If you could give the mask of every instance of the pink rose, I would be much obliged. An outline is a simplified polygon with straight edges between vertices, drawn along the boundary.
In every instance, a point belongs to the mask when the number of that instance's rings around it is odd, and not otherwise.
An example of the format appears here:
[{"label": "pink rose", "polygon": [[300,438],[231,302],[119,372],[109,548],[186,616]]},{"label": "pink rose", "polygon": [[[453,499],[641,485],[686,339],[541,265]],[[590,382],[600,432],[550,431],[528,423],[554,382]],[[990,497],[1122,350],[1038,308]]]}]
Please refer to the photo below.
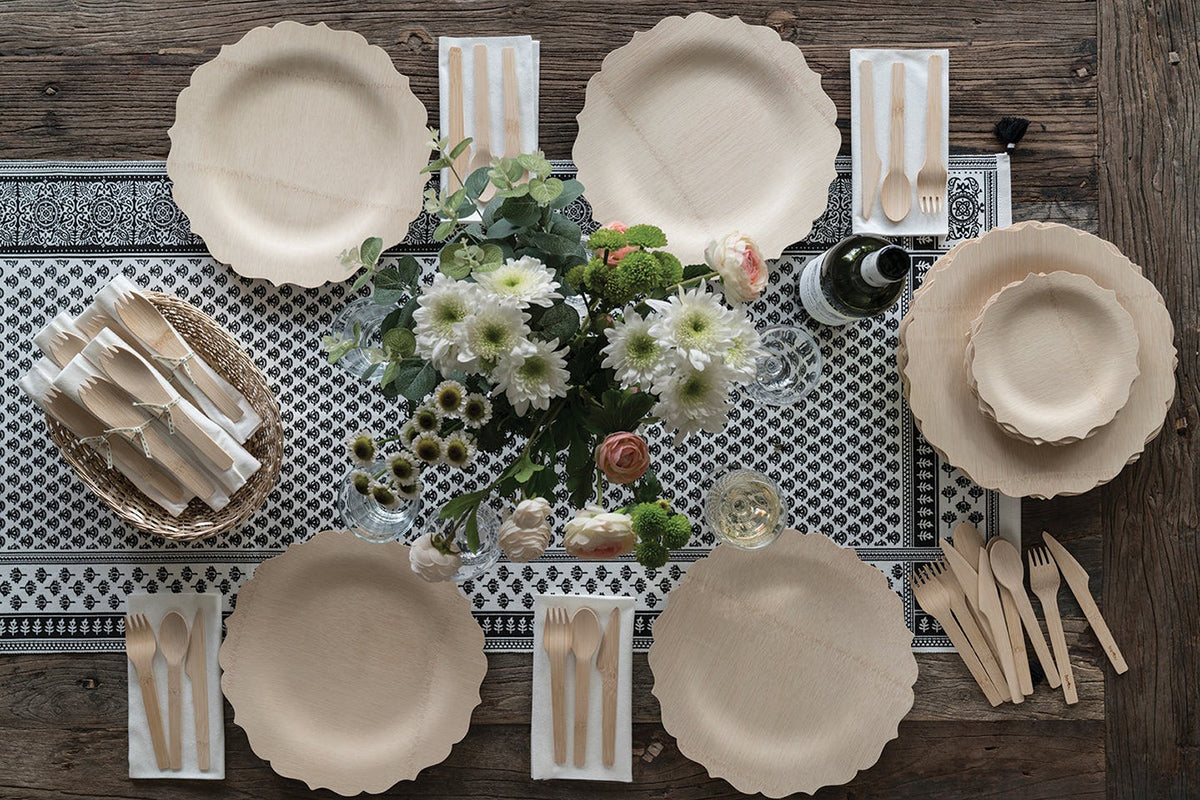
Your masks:
[{"label": "pink rose", "polygon": [[647,444],[643,438],[636,434],[627,432],[619,432],[608,435],[595,450],[595,460],[597,467],[602,471],[609,481],[615,484],[629,484],[643,476],[649,467],[650,459]]},{"label": "pink rose", "polygon": [[[608,258],[606,263],[610,266],[616,266],[624,256],[638,248],[631,246],[626,246],[618,250],[609,252]],[[628,226],[619,221],[613,221],[601,227],[604,229],[612,230],[623,233],[628,230]]]},{"label": "pink rose", "polygon": [[737,231],[711,242],[705,250],[705,263],[720,275],[727,301],[734,305],[758,300],[768,281],[768,269],[759,249],[750,237]]}]

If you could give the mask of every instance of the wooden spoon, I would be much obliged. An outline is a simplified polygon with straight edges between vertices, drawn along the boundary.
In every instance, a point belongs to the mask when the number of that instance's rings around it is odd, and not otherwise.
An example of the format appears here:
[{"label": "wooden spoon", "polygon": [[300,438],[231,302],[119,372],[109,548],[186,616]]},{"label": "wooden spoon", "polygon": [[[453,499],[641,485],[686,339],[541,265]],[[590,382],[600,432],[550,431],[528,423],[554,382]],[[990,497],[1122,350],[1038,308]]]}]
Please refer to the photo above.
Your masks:
[{"label": "wooden spoon", "polygon": [[[162,407],[182,399],[178,395],[168,391],[163,385],[157,372],[131,351],[121,347],[111,347],[104,350],[100,358],[103,368],[110,378],[140,402]],[[164,413],[169,415],[175,432],[195,447],[197,451],[223,472],[232,468],[234,463],[232,458],[211,435],[199,426],[191,415],[179,408]]]},{"label": "wooden spoon", "polygon": [[1024,697],[1019,685],[1018,675],[1011,645],[1009,639],[997,586],[994,580],[987,551],[983,549],[980,553],[979,568],[979,607],[989,624],[996,649],[1008,686],[1008,693],[1014,703],[1022,703]]},{"label": "wooden spoon", "polygon": [[[127,474],[136,474],[146,479],[147,483],[171,503],[185,504],[188,499],[179,483],[157,463],[148,459],[141,450],[133,447],[125,439],[118,436],[110,436],[107,440],[114,465]],[[43,400],[46,410],[80,439],[102,437],[105,433],[105,428],[91,413],[55,389],[50,389]]]},{"label": "wooden spoon", "polygon": [[[130,292],[117,301],[116,310],[122,321],[137,337],[145,341],[154,352],[171,359],[181,359],[189,357],[194,352],[150,301],[139,292]],[[189,364],[185,374],[203,394],[207,396],[221,412],[234,421],[241,420],[243,412],[235,398],[216,382],[203,364]]]},{"label": "wooden spoon", "polygon": [[996,578],[1011,594],[1023,624],[1051,688],[1057,688],[1061,684],[1059,672],[1042,632],[1024,587],[1024,568],[1020,555],[1012,544],[1006,540],[997,538],[988,550],[993,571]]},{"label": "wooden spoon", "polygon": [[167,665],[168,677],[168,751],[170,767],[175,770],[182,769],[182,669],[188,648],[190,636],[187,621],[179,612],[171,611],[164,616],[159,626],[158,643]]},{"label": "wooden spoon", "polygon": [[574,712],[574,763],[576,767],[584,767],[586,760],[589,703],[590,697],[590,679],[593,665],[592,660],[602,638],[602,630],[595,612],[585,606],[574,613],[572,620],[572,651],[575,657],[576,669]]},{"label": "wooden spoon", "polygon": [[902,221],[910,212],[912,201],[912,184],[905,171],[905,66],[903,62],[895,62],[892,69],[892,83],[889,169],[881,188],[881,204],[886,217],[894,223]]},{"label": "wooden spoon", "polygon": [[[134,444],[144,444],[150,455],[181,481],[187,489],[203,499],[214,493],[211,482],[175,450],[162,434],[152,426],[141,427],[150,420],[132,404],[129,397],[106,379],[93,378],[79,388],[79,396],[83,406],[98,418],[106,427],[121,429],[141,429],[142,441]],[[137,434],[124,433],[132,441]]]}]

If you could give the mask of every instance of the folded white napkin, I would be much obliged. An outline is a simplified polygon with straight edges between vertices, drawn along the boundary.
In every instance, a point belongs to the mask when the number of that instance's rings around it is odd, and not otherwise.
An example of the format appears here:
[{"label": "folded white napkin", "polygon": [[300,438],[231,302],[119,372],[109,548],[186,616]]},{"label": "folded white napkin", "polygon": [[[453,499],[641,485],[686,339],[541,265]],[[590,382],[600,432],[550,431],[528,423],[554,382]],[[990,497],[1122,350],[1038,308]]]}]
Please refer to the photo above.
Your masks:
[{"label": "folded white napkin", "polygon": [[[188,379],[181,368],[176,368],[177,378],[174,382],[192,401],[201,411],[240,443],[244,443],[262,423],[262,417],[254,411],[248,400],[198,356],[189,363],[189,369],[205,370],[214,381],[234,397],[243,413],[241,420],[234,421],[220,411],[213,402]],[[153,349],[150,344],[136,337],[121,321],[116,309],[116,302],[124,295],[141,290],[124,275],[118,275],[96,294],[93,306],[100,313],[109,318],[111,328],[144,356]],[[81,322],[91,309],[80,315],[77,325],[82,328]]]},{"label": "folded white napkin", "polygon": [[[79,390],[82,384],[93,378],[107,379],[103,372],[90,361],[85,354],[81,353],[65,366],[52,381],[52,385],[69,398],[86,408],[79,398]],[[201,499],[214,510],[219,510],[228,504],[230,491],[226,491],[222,482],[213,474],[214,491],[210,496]],[[138,408],[138,413],[165,438],[171,438],[166,424],[154,418]],[[181,455],[207,474],[212,475],[202,464],[198,463],[188,450],[179,448]],[[135,440],[134,447],[140,446]]]},{"label": "folded white napkin", "polygon": [[[916,195],[917,174],[925,162],[928,65],[930,55],[939,54],[943,57],[942,75],[943,113],[941,136],[944,163],[948,163],[949,71],[949,51],[944,49],[889,50],[879,49],[852,49],[850,53],[851,85],[852,205],[852,230],[856,233],[871,233],[891,236],[908,235],[946,235],[948,231],[947,203],[943,202],[939,212],[931,215],[922,213]],[[861,136],[873,134],[860,129],[860,94],[866,87],[860,87],[860,64],[864,59],[873,62],[875,142],[882,164],[879,183],[880,188],[890,168],[889,160],[891,116],[892,63],[905,63],[905,170],[913,186],[912,209],[900,223],[892,223],[883,213],[877,190],[872,212],[866,221],[861,217]]]},{"label": "folded white napkin", "polygon": [[[463,81],[464,129],[466,137],[475,137],[474,101],[475,97],[474,74],[474,48],[477,43],[488,47],[489,108],[491,120],[489,143],[491,152],[498,156],[504,154],[504,107],[502,51],[506,47],[514,47],[518,85],[521,144],[521,152],[535,152],[538,146],[540,43],[527,36],[485,37],[443,37],[439,37],[439,83],[440,87],[439,118],[440,133],[444,136],[449,136],[449,48],[456,46],[463,50]],[[442,180],[445,186],[447,170],[443,170]]]},{"label": "folded white napkin", "polygon": [[[191,627],[197,610],[203,608],[205,612],[209,731],[210,741],[210,770],[203,772],[198,769],[193,698],[190,680],[185,672],[182,683],[182,716],[181,720],[182,770],[158,770],[150,736],[141,689],[132,663],[127,664],[128,686],[129,774],[131,778],[155,778],[219,780],[225,778],[223,708],[223,697],[220,686],[220,669],[217,656],[221,641],[221,595],[216,593],[198,594],[132,594],[127,599],[128,613],[146,613],[156,633],[163,617],[172,610],[180,612]],[[160,651],[154,659],[155,679],[164,731],[168,730],[167,673],[165,661]]]},{"label": "folded white napkin", "polygon": [[[159,384],[172,399],[179,399],[170,414],[184,414],[193,420],[199,428],[208,434],[232,458],[233,466],[227,470],[221,470],[197,449],[179,435],[171,434],[171,441],[177,445],[176,449],[185,454],[224,486],[230,494],[235,493],[262,464],[220,427],[183,396],[144,359],[134,351],[133,356],[138,358],[158,380]],[[83,350],[82,354],[104,375],[102,353],[109,348],[119,347],[133,352],[120,337],[108,329],[103,329]],[[160,421],[168,421],[164,414],[159,416]],[[152,409],[143,409],[150,413],[157,413]]]},{"label": "folded white napkin", "polygon": [[[536,779],[571,779],[632,782],[631,702],[632,672],[632,638],[634,619],[634,599],[629,597],[539,595],[535,599],[531,743],[531,778]],[[571,615],[580,608],[588,607],[595,611],[603,630],[607,629],[612,608],[620,609],[620,644],[614,765],[610,768],[604,767],[602,757],[602,683],[600,673],[594,666],[589,686],[588,741],[586,764],[580,768],[573,764],[573,713],[575,674],[574,656],[568,659],[566,674],[567,758],[563,765],[555,765],[549,658],[541,644],[546,611],[549,606],[562,607]]]},{"label": "folded white napkin", "polygon": [[[49,413],[44,404],[45,393],[53,386],[53,382],[59,373],[59,368],[47,358],[42,357],[31,370],[18,381],[19,387],[41,408]],[[137,488],[170,514],[177,517],[186,509],[186,504],[173,503],[140,477],[138,470],[124,461],[118,453],[113,453],[113,466],[130,480]],[[102,456],[106,455],[101,445],[89,445]],[[90,412],[80,407],[81,411],[90,416]],[[66,398],[65,400],[74,403],[74,399]]]}]

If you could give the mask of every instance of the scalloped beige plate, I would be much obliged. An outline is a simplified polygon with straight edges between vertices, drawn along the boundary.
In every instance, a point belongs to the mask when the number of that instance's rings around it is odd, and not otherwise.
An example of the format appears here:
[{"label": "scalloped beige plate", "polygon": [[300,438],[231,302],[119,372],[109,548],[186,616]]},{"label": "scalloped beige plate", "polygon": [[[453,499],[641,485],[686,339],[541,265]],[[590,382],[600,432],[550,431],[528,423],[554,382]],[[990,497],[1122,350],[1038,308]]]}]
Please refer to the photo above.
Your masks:
[{"label": "scalloped beige plate", "polygon": [[779,797],[798,791],[812,793],[822,786],[843,784],[877,761],[886,743],[897,736],[899,722],[912,708],[917,669],[901,601],[880,571],[858,559],[853,549],[840,548],[824,535],[787,530],[766,550],[749,552],[724,543],[690,568],[655,624],[649,660],[665,729],[675,737],[681,753],[706,767],[711,776],[727,779],[738,791]]},{"label": "scalloped beige plate", "polygon": [[798,48],[768,28],[696,12],[686,17],[668,17],[606,57],[600,71],[589,80],[573,155],[596,220],[658,224],[667,234],[670,250],[686,263],[703,263],[703,250],[709,241],[738,229],[754,238],[767,258],[777,258],[785,247],[803,239],[826,208],[841,138],[835,123],[837,110]]},{"label": "scalloped beige plate", "polygon": [[190,85],[179,94],[167,165],[175,200],[213,256],[247,277],[311,287],[350,276],[338,260],[339,253],[373,235],[382,237],[385,248],[400,242],[421,209],[425,176],[418,174],[429,158],[426,111],[383,49],[373,46],[357,33],[284,21],[272,27],[257,27],[193,72]]},{"label": "scalloped beige plate", "polygon": [[[979,485],[1012,496],[1050,497],[1083,493],[1114,478],[1126,464],[1134,462],[1161,428],[1175,392],[1173,326],[1159,292],[1115,246],[1090,234],[1059,224],[1024,222],[961,243],[936,262],[915,296],[909,313],[901,323],[898,359],[911,411],[926,440],[951,464],[958,467]],[[1057,447],[1040,446],[1014,439],[981,412],[966,375],[965,354],[970,326],[988,300],[1000,289],[1033,273],[1063,270],[1088,276],[1100,286],[1112,290],[1134,322],[1139,338],[1138,365],[1141,374],[1134,380],[1128,402],[1113,421],[1085,440]]]},{"label": "scalloped beige plate", "polygon": [[415,779],[421,769],[442,762],[467,732],[487,667],[483,633],[471,615],[469,603],[453,583],[427,583],[411,572],[407,545],[368,543],[347,532],[325,531],[263,563],[239,592],[236,611],[227,621],[227,636],[221,648],[222,687],[235,712],[235,722],[245,729],[252,749],[281,775],[305,781],[311,789],[328,788],[342,795],[383,792],[399,781]]},{"label": "scalloped beige plate", "polygon": [[1135,324],[1111,290],[1103,289],[1085,275],[1060,271],[1032,274],[999,290],[972,324],[966,357],[968,380],[979,398],[980,408],[1011,435],[1038,444],[1062,445],[1088,438],[1113,419],[1128,400],[1133,382],[1139,373],[1137,358],[1139,346]]}]

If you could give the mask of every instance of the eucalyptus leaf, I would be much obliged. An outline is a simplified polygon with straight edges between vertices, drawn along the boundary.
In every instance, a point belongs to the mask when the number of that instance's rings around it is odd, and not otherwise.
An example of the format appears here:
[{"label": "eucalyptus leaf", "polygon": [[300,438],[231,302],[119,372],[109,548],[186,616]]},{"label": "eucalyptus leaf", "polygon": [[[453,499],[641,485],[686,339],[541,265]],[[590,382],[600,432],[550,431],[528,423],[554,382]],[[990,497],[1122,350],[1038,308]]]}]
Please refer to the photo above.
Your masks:
[{"label": "eucalyptus leaf", "polygon": [[509,184],[515,184],[520,181],[526,171],[535,172],[535,170],[530,169],[520,162],[523,156],[519,156],[515,159],[504,159],[501,163],[501,168],[508,180]]},{"label": "eucalyptus leaf", "polygon": [[486,233],[489,239],[502,239],[510,236],[517,232],[519,229],[513,222],[507,219],[500,219],[489,226]]},{"label": "eucalyptus leaf", "polygon": [[564,256],[577,252],[580,246],[579,240],[539,231],[533,231],[528,236],[529,245],[549,255]]},{"label": "eucalyptus leaf", "polygon": [[398,389],[399,393],[414,403],[418,403],[434,389],[439,379],[438,371],[424,359],[410,356],[398,363],[398,370],[393,377],[392,382]]},{"label": "eucalyptus leaf", "polygon": [[410,255],[404,255],[399,261],[395,269],[398,281],[402,285],[411,288],[417,287],[421,271],[421,264],[416,258]]},{"label": "eucalyptus leaf", "polygon": [[458,519],[468,512],[473,508],[477,508],[482,501],[490,494],[490,490],[482,490],[456,496],[443,505],[438,514],[439,518],[446,519]]},{"label": "eucalyptus leaf", "polygon": [[531,153],[521,154],[516,157],[515,162],[520,166],[523,171],[527,171],[539,178],[545,178],[549,176],[552,168],[548,160],[546,160],[543,154],[539,153]]},{"label": "eucalyptus leaf", "polygon": [[412,332],[404,328],[396,327],[385,332],[382,337],[382,349],[388,358],[394,360],[402,360],[412,355],[415,351],[416,341]]},{"label": "eucalyptus leaf", "polygon": [[452,160],[454,160],[464,153],[471,144],[473,139],[469,137],[464,139],[454,146],[447,156]]},{"label": "eucalyptus leaf", "polygon": [[527,184],[530,196],[542,205],[548,205],[560,195],[562,194],[563,188],[563,182],[557,178],[550,177],[543,180],[539,179],[533,179]]},{"label": "eucalyptus leaf", "polygon": [[380,367],[380,362],[370,363],[359,378],[364,381],[368,381]]},{"label": "eucalyptus leaf", "polygon": [[683,280],[685,281],[694,279],[712,272],[711,268],[704,264],[686,265],[683,272]]},{"label": "eucalyptus leaf", "polygon": [[551,203],[551,208],[558,210],[565,208],[577,199],[583,194],[584,188],[582,183],[572,178],[562,182],[563,188],[562,192]]},{"label": "eucalyptus leaf", "polygon": [[538,321],[542,338],[547,341],[557,339],[561,345],[567,343],[576,334],[580,326],[580,318],[579,313],[575,308],[564,303],[558,303],[546,309],[540,316]]},{"label": "eucalyptus leaf", "polygon": [[520,197],[518,198],[508,198],[504,199],[498,211],[498,216],[509,221],[517,227],[529,227],[537,224],[541,218],[541,210],[537,202],[529,197]]},{"label": "eucalyptus leaf", "polygon": [[451,160],[443,157],[430,162],[428,165],[420,170],[421,174],[431,173],[450,166]]},{"label": "eucalyptus leaf", "polygon": [[445,220],[436,227],[433,235],[434,241],[444,241],[452,235],[457,223],[453,220]]},{"label": "eucalyptus leaf", "polygon": [[464,180],[463,187],[471,197],[478,198],[488,184],[490,167],[482,167],[473,171]]},{"label": "eucalyptus leaf", "polygon": [[363,269],[360,273],[350,288],[350,293],[352,294],[358,291],[370,281],[374,275],[374,272],[370,269]]}]

